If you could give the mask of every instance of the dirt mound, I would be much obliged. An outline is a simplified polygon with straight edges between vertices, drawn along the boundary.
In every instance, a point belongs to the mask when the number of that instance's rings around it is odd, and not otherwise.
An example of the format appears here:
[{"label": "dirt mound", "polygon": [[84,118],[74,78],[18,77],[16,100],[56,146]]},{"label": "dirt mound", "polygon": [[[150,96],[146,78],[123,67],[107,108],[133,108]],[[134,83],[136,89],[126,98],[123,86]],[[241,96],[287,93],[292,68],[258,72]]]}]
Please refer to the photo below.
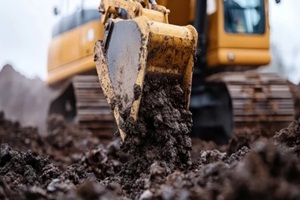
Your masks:
[{"label": "dirt mound", "polygon": [[100,140],[92,135],[89,131],[83,130],[72,124],[67,124],[61,116],[52,115],[48,120],[48,134],[42,137],[35,128],[22,128],[19,123],[15,123],[5,119],[3,113],[0,113],[0,142],[1,146],[0,153],[0,199],[4,198],[11,199],[63,199],[70,196],[71,199],[90,199],[83,196],[87,195],[84,190],[88,189],[91,196],[88,197],[114,197],[111,191],[116,190],[116,186],[112,183],[106,185],[108,189],[95,180],[101,180],[114,175],[121,170],[122,163],[127,160],[127,156],[120,151],[120,141],[116,140],[106,146],[102,145]]},{"label": "dirt mound", "polygon": [[[240,162],[233,164],[228,163],[228,159],[225,155],[221,156],[219,154],[218,159],[211,159],[208,164],[200,165],[191,172],[185,173],[177,171],[165,177],[160,174],[153,174],[152,180],[149,189],[143,192],[142,196],[146,196],[151,199],[299,199],[300,193],[298,189],[300,182],[299,180],[300,172],[296,159],[288,156],[279,149],[267,142],[256,143],[256,147],[249,152]],[[158,183],[153,180],[160,180]]]},{"label": "dirt mound", "polygon": [[[134,156],[138,154],[126,154],[122,149],[120,140],[115,140],[107,146],[102,145],[100,141],[87,132],[73,125],[66,124],[60,116],[52,116],[48,121],[49,127],[47,136],[40,136],[35,128],[23,128],[18,124],[5,119],[3,113],[0,118],[0,199],[128,199],[300,199],[300,193],[298,189],[300,185],[300,162],[298,154],[299,121],[293,122],[289,127],[278,132],[274,137],[275,145],[272,138],[261,139],[262,133],[256,133],[254,137],[249,137],[250,131],[239,137],[246,138],[240,143],[234,143],[229,154],[230,145],[221,147],[214,144],[198,140],[194,145],[199,144],[207,149],[194,148],[192,152],[194,158],[191,164],[177,164],[171,169],[168,160],[149,160],[144,163],[137,163],[144,161]],[[143,153],[148,153],[141,148]],[[188,167],[182,169],[183,165]]]},{"label": "dirt mound", "polygon": [[36,128],[28,127],[21,127],[20,123],[16,122],[13,122],[5,119],[5,116],[3,112],[0,112],[0,144],[4,143],[8,143],[10,145],[14,148],[20,151],[25,151],[30,150],[40,155],[44,155],[46,152],[45,143],[41,136],[38,134],[38,130]]},{"label": "dirt mound", "polygon": [[276,133],[275,137],[274,135],[275,144],[282,147],[300,157],[300,119],[292,122],[287,128],[283,129]]},{"label": "dirt mound", "polygon": [[[41,157],[30,151],[22,152],[15,151],[6,144],[2,144],[0,151],[0,199],[63,199],[67,198],[78,199],[98,199],[99,197],[106,198],[113,198],[114,195],[98,183],[95,182],[96,178],[85,170],[84,166],[77,165],[73,165],[63,172],[61,171],[47,159]],[[75,189],[79,186],[78,190]]]},{"label": "dirt mound", "polygon": [[187,169],[192,165],[190,152],[192,145],[189,135],[192,125],[192,116],[190,112],[186,110],[186,103],[183,97],[184,93],[181,87],[179,78],[174,77],[173,79],[164,75],[148,73],[145,78],[145,82],[143,90],[143,95],[140,106],[139,117],[135,124],[124,109],[123,119],[125,119],[125,123],[121,126],[128,134],[122,146],[122,150],[133,157],[124,166],[121,172],[123,177],[127,177],[126,179],[122,179],[121,184],[130,189],[126,192],[132,195],[138,195],[131,189],[136,188],[143,188],[145,184],[143,180],[145,173],[156,169],[151,169],[153,162],[166,168],[163,174],[167,175],[176,169]]},{"label": "dirt mound", "polygon": [[273,137],[274,133],[275,132],[272,132],[260,129],[255,129],[257,128],[252,129],[248,128],[243,128],[245,129],[240,129],[235,131],[233,134],[231,139],[230,139],[227,151],[230,155],[231,154],[237,151],[243,147],[248,147],[249,149],[252,145],[252,144],[261,139],[269,138]]},{"label": "dirt mound", "polygon": [[41,79],[37,78],[31,79],[27,78],[16,71],[9,65],[5,65],[0,72],[0,111],[4,111],[6,113],[6,117],[14,121],[18,121],[24,126],[33,126],[38,127],[42,131],[46,130],[45,123],[47,119],[48,111],[51,99],[57,94],[53,91],[49,89]]},{"label": "dirt mound", "polygon": [[21,127],[18,122],[12,122],[9,120],[5,120],[4,113],[0,112],[0,144],[5,143],[9,145],[14,149],[20,151],[27,151],[29,150],[37,154],[45,157],[49,157],[59,168],[64,169],[69,166],[68,165],[79,162],[87,150],[98,147],[101,141],[90,132],[86,130],[81,129],[73,124],[67,124],[61,116],[55,115],[50,116],[48,120],[48,131],[46,135],[41,136],[36,128],[28,127]]},{"label": "dirt mound", "polygon": [[145,165],[149,166],[154,161],[163,161],[169,166],[171,170],[177,168],[182,165],[190,164],[191,160],[190,159],[191,141],[189,137],[189,133],[192,125],[192,116],[190,112],[186,110],[184,100],[177,97],[183,97],[183,91],[178,83],[177,79],[172,80],[168,77],[156,74],[146,76],[139,116],[137,123],[133,124],[131,118],[129,120],[127,116],[123,118],[129,123],[123,125],[125,130],[129,133],[123,145],[123,150],[131,154],[137,158],[142,158],[138,162],[142,161]]}]

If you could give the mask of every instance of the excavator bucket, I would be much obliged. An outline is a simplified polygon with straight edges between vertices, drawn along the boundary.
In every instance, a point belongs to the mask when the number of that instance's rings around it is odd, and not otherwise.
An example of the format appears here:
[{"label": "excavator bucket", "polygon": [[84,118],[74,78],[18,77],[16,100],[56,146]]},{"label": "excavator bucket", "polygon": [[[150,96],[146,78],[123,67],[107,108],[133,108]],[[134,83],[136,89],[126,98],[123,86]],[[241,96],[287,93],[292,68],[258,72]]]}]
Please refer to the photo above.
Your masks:
[{"label": "excavator bucket", "polygon": [[146,75],[149,82],[154,77],[163,76],[172,79],[176,79],[184,90],[182,98],[186,104],[186,110],[189,106],[195,48],[196,48],[197,34],[196,30],[191,26],[182,27],[159,22],[152,21],[144,16],[140,16],[133,19],[117,19],[109,20],[106,26],[105,37],[103,41],[96,42],[95,53],[95,61],[101,85],[108,102],[111,106],[123,141],[126,136],[126,132],[120,126],[124,121],[124,114],[126,110],[135,122],[138,118],[141,101],[143,97],[143,89],[146,82]]}]

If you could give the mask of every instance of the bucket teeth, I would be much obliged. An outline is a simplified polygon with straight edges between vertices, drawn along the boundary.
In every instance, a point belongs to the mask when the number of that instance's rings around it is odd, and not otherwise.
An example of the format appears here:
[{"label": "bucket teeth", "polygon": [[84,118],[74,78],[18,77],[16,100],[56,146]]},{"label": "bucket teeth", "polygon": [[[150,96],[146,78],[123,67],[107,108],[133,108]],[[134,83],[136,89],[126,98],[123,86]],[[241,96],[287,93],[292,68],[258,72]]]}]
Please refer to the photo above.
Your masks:
[{"label": "bucket teeth", "polygon": [[194,54],[196,45],[197,35],[196,30],[191,26],[182,27],[151,21],[146,17],[142,16],[128,20],[115,19],[110,21],[106,29],[104,40],[96,43],[95,54],[95,61],[101,85],[108,102],[113,110],[115,118],[123,140],[125,139],[126,133],[120,127],[121,123],[129,117],[136,121],[138,117],[140,104],[143,94],[145,75],[149,73],[164,74],[164,76],[176,77],[180,80],[180,84],[184,90],[182,98],[186,103],[186,108],[188,109],[190,96],[192,75],[194,60]]}]

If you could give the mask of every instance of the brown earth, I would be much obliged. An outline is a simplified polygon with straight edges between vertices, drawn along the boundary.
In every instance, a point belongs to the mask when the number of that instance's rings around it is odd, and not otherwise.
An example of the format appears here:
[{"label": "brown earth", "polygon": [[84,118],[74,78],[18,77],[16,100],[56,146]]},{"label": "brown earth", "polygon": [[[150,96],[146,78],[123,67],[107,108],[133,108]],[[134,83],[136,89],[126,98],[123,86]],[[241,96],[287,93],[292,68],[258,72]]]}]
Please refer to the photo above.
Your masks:
[{"label": "brown earth", "polygon": [[[244,139],[239,140],[233,139],[229,145],[220,147],[211,142],[206,142],[194,139],[191,165],[181,164],[170,169],[169,163],[158,160],[144,161],[135,157],[138,153],[126,155],[122,149],[128,149],[127,143],[120,146],[120,141],[117,139],[105,146],[88,132],[73,125],[66,124],[60,116],[52,116],[48,121],[48,133],[45,137],[39,135],[37,129],[31,128],[23,128],[18,124],[5,119],[2,112],[0,119],[0,199],[264,199],[299,199],[300,175],[299,143],[298,139],[300,134],[300,121],[293,121],[290,126],[277,133],[274,138],[269,138],[259,133],[242,132],[234,136]],[[155,158],[164,158],[160,155]],[[179,166],[187,166],[185,169]]]},{"label": "brown earth", "polygon": [[197,139],[190,140],[188,136],[191,126],[191,114],[184,109],[185,103],[179,99],[171,101],[182,94],[182,90],[176,80],[170,80],[163,77],[151,77],[151,83],[146,78],[139,122],[134,125],[128,115],[127,110],[123,109],[123,118],[126,119],[123,128],[130,133],[126,141],[122,143],[117,138],[105,147],[101,140],[93,136],[89,131],[81,129],[75,125],[66,123],[61,116],[51,116],[47,122],[48,129],[41,135],[37,128],[23,127],[18,123],[6,119],[3,113],[0,113],[0,199],[139,199],[300,199],[300,136],[300,121],[293,121],[289,127],[276,133],[273,138],[274,133],[245,129],[235,133],[228,145],[219,146],[211,142],[207,142]]},{"label": "brown earth", "polygon": [[[300,121],[293,121],[289,127],[278,132],[273,138],[262,139],[259,135],[256,140],[248,139],[249,143],[230,154],[224,151],[234,151],[230,145],[221,147],[197,139],[197,144],[211,150],[199,150],[199,148],[193,148],[192,154],[198,156],[193,158],[191,166],[184,169],[177,167],[171,169],[159,160],[149,164],[143,173],[139,172],[140,166],[138,162],[135,166],[129,163],[136,159],[131,155],[126,155],[121,149],[119,140],[115,140],[107,146],[101,145],[101,141],[75,126],[64,123],[60,117],[54,116],[48,121],[49,127],[48,136],[40,136],[35,128],[23,128],[17,123],[10,122],[4,118],[2,113],[0,120],[0,199],[147,199],[279,199],[300,199],[300,173],[299,144],[297,140],[300,134]],[[214,147],[222,149],[222,151],[214,149]],[[127,185],[129,180],[133,185]],[[131,173],[137,170],[137,174]],[[77,135],[82,132],[82,136]]]}]

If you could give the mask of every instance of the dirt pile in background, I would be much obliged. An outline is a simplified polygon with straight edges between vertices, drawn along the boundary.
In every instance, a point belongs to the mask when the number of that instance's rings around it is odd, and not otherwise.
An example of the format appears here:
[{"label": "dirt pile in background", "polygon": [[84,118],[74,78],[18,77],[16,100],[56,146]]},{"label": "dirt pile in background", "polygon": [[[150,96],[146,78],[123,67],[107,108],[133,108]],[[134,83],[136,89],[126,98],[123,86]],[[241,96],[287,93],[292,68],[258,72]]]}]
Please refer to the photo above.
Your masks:
[{"label": "dirt pile in background", "polygon": [[0,72],[0,111],[4,111],[6,113],[6,117],[14,121],[18,121],[24,126],[32,126],[39,127],[42,132],[47,128],[45,126],[47,118],[49,105],[51,100],[57,94],[46,86],[42,80],[38,78],[30,79],[22,75],[18,72],[14,70],[12,66],[8,65],[5,65]]},{"label": "dirt pile in background", "polygon": [[39,134],[37,129],[36,128],[28,127],[21,127],[20,123],[11,121],[6,119],[4,113],[0,111],[0,144],[7,143],[14,148],[20,151],[25,151],[30,150],[40,155],[46,155],[46,151],[45,142]]},{"label": "dirt pile in background", "polygon": [[93,136],[91,132],[81,129],[75,125],[71,124],[67,124],[61,116],[55,115],[50,116],[48,120],[48,128],[47,135],[41,136],[36,128],[28,127],[21,127],[19,123],[15,122],[5,119],[4,113],[0,111],[0,144],[6,143],[15,150],[24,152],[29,150],[41,156],[48,157],[60,168],[63,169],[67,168],[71,164],[76,163],[81,160],[82,157],[87,150],[98,147],[101,142],[97,137]]}]

